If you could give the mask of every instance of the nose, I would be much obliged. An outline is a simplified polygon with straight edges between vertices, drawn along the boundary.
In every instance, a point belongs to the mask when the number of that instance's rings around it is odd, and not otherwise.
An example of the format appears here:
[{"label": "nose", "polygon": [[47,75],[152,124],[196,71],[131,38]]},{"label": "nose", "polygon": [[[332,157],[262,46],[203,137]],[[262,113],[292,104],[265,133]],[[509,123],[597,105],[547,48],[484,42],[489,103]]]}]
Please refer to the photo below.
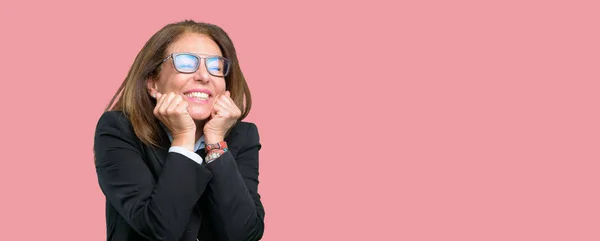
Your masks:
[{"label": "nose", "polygon": [[211,77],[211,76],[206,67],[206,64],[204,63],[205,59],[201,59],[199,65],[198,69],[194,74],[194,80],[202,82],[206,82],[210,81]]}]

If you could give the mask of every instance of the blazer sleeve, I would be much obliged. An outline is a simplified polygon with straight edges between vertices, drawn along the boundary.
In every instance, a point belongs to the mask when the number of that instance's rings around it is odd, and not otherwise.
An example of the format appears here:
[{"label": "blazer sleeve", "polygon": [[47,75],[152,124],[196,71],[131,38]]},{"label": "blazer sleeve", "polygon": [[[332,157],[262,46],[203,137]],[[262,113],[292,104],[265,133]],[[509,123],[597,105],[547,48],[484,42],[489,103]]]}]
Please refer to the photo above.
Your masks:
[{"label": "blazer sleeve", "polygon": [[258,182],[259,168],[258,164],[259,152],[261,147],[257,127],[253,123],[249,123],[250,125],[245,136],[244,144],[235,157],[229,151],[205,166],[213,172],[213,177],[209,185],[208,199],[210,204],[211,215],[217,235],[223,240],[235,241],[250,240],[259,240],[263,237],[265,212],[258,193]]},{"label": "blazer sleeve", "polygon": [[99,120],[96,130],[94,144],[95,164],[100,187],[109,202],[133,229],[142,236],[150,240],[179,240],[186,228],[196,203],[205,190],[212,176],[211,172],[187,157],[176,152],[169,152],[159,177],[155,178],[146,164],[143,158],[141,143],[134,134],[130,124],[122,114],[113,112],[106,112]]}]

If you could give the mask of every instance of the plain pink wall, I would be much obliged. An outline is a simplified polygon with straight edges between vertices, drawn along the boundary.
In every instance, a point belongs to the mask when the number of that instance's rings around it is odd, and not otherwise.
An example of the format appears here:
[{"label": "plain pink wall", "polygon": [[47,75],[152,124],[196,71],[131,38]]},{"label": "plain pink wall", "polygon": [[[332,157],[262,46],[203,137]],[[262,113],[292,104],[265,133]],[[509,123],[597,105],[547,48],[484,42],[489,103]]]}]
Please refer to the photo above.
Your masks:
[{"label": "plain pink wall", "polygon": [[254,98],[253,110],[247,120],[257,123],[262,139],[260,189],[267,214],[264,240],[600,240],[599,109],[600,20],[597,1],[493,1],[310,1],[184,1],[178,2],[106,1],[1,1],[0,6],[0,51],[2,163],[0,170],[0,233],[3,240],[105,240],[104,198],[97,184],[92,152],[95,123],[146,40],[165,24],[189,18],[221,25],[232,37]]}]

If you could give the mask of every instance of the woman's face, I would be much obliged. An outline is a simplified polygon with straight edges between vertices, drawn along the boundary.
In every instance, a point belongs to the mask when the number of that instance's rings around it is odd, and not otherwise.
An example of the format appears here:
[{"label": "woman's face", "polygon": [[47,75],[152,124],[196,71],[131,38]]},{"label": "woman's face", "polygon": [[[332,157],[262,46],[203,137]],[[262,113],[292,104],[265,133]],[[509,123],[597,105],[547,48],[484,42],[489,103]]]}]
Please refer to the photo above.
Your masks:
[{"label": "woman's face", "polygon": [[[223,67],[214,59],[209,59],[208,64],[205,57],[210,56],[222,56],[220,49],[216,43],[208,37],[200,34],[190,33],[183,36],[178,40],[170,45],[167,50],[167,54],[178,53],[192,53],[201,57],[198,66],[198,70],[192,73],[181,73],[175,69],[173,58],[170,58],[162,64],[162,68],[161,72],[156,80],[152,79],[148,80],[148,89],[151,94],[156,93],[167,94],[171,92],[181,95],[188,104],[188,112],[194,120],[205,120],[209,118],[211,114],[213,103],[217,97],[226,90],[225,81],[224,77],[217,77],[208,73],[207,64],[213,73]],[[183,68],[187,68],[194,58],[188,55],[183,55],[175,58],[177,58],[178,67]]]}]

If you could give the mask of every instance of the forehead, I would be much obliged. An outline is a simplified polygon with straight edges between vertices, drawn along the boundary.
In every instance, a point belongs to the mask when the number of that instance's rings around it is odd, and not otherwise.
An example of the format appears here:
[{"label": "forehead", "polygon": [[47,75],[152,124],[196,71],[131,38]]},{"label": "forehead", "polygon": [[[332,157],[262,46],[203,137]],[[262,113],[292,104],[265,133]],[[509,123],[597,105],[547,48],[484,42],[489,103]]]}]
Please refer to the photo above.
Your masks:
[{"label": "forehead", "polygon": [[182,52],[188,52],[205,54],[222,56],[220,49],[216,43],[211,39],[205,35],[193,33],[188,33],[180,38],[169,47],[169,53]]}]

